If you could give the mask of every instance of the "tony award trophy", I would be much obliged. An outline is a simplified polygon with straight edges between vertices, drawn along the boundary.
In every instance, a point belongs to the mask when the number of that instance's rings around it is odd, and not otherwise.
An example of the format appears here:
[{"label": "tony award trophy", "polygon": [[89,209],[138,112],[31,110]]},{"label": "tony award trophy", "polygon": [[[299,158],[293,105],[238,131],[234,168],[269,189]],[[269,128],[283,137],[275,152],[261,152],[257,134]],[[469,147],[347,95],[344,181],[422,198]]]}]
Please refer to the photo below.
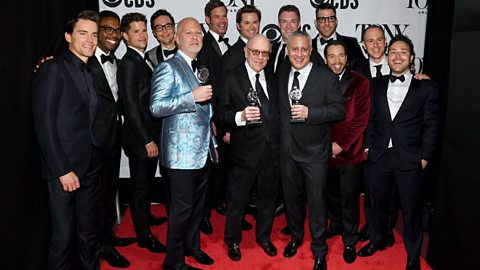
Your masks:
[{"label": "tony award trophy", "polygon": [[[255,107],[259,107],[259,100],[258,95],[255,89],[252,88],[251,87],[247,93],[246,98],[249,106]],[[263,123],[261,119],[257,120],[247,120],[246,125],[249,126],[259,126],[263,125]]]},{"label": "tony award trophy", "polygon": [[200,85],[207,85],[207,82],[209,78],[209,71],[207,67],[203,66],[201,67],[199,67],[197,71],[197,77],[200,83]]},{"label": "tony award trophy", "polygon": [[[298,87],[294,86],[291,91],[290,90],[289,96],[292,101],[292,105],[299,105],[301,104],[300,101],[302,97],[302,92]],[[292,123],[301,123],[305,122],[305,119],[291,118],[290,121]]]}]

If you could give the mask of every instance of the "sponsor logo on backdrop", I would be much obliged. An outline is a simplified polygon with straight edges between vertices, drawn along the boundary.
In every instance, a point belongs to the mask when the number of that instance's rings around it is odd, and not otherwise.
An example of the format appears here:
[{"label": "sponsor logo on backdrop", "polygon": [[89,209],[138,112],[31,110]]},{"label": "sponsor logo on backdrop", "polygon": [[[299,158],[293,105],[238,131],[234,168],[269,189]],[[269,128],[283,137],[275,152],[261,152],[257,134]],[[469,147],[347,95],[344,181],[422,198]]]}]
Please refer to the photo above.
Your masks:
[{"label": "sponsor logo on backdrop", "polygon": [[[411,25],[409,24],[381,24],[385,31],[385,35],[387,40],[388,40],[392,39],[395,35],[400,34],[401,34],[405,35],[406,29]],[[355,27],[355,32],[359,33],[360,38],[358,40],[362,41],[363,39],[363,33],[365,29],[371,25],[372,24],[356,24]]]},{"label": "sponsor logo on backdrop", "polygon": [[227,7],[227,10],[230,12],[236,12],[242,7],[246,5],[255,5],[255,0],[225,0],[223,1]]},{"label": "sponsor logo on backdrop", "polygon": [[149,8],[151,8],[155,6],[155,0],[102,0],[105,5],[111,8],[113,8],[119,6],[123,1],[125,6],[126,7],[130,8],[134,7],[137,8],[141,8],[145,6]]},{"label": "sponsor logo on backdrop", "polygon": [[428,12],[429,0],[407,0],[407,7],[405,8],[418,10],[418,14],[427,14]]},{"label": "sponsor logo on backdrop", "polygon": [[333,5],[336,9],[357,9],[359,6],[359,0],[310,0],[312,7],[317,8],[320,4],[325,3],[329,3]]},{"label": "sponsor logo on backdrop", "polygon": [[[265,26],[264,26],[260,33],[261,34],[265,35],[272,43],[280,42],[282,37],[281,34],[280,30],[278,25],[274,24],[269,24]],[[298,29],[304,31],[308,33],[311,29],[311,25],[307,24],[305,24]]]},{"label": "sponsor logo on backdrop", "polygon": [[423,57],[419,58],[421,57],[415,57],[414,62],[416,70],[417,73],[421,73],[423,72],[424,64],[424,59]]}]

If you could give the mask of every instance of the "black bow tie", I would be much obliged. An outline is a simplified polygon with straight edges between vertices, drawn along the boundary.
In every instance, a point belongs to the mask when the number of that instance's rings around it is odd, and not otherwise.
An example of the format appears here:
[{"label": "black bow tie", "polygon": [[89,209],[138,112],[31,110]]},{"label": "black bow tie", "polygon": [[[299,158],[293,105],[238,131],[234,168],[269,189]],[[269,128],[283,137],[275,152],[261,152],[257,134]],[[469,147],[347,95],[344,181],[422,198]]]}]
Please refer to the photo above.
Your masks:
[{"label": "black bow tie", "polygon": [[103,64],[108,61],[113,64],[113,63],[115,59],[116,58],[112,55],[114,54],[111,54],[107,55],[103,54],[99,57],[101,57],[101,63]]},{"label": "black bow tie", "polygon": [[221,36],[219,36],[218,41],[219,42],[225,42],[223,43],[228,44],[229,38],[225,38]]},{"label": "black bow tie", "polygon": [[175,48],[171,50],[165,49],[164,48],[163,52],[165,56],[165,57],[169,57],[168,56],[175,53],[178,49],[176,46]]},{"label": "black bow tie", "polygon": [[399,81],[404,82],[405,80],[405,76],[403,75],[396,77],[398,76],[390,75],[390,82],[393,83],[397,80],[401,80]]},{"label": "black bow tie", "polygon": [[197,72],[196,71],[199,66],[199,64],[198,60],[192,60],[192,61],[191,63],[193,72]]},{"label": "black bow tie", "polygon": [[323,45],[326,43],[330,42],[330,38],[329,40],[323,39],[325,38],[320,38],[320,42],[322,46]]}]

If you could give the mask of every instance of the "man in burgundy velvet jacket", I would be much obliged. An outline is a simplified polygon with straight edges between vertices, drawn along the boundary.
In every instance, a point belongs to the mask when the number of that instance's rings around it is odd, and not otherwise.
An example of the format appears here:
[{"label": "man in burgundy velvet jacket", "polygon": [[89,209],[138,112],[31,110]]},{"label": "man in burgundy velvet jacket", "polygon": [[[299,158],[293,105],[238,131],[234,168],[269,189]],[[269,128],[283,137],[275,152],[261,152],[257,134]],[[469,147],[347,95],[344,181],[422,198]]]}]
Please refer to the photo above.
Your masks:
[{"label": "man in burgundy velvet jacket", "polygon": [[356,258],[356,252],[355,245],[358,239],[357,230],[358,230],[359,214],[358,185],[361,178],[363,161],[367,158],[364,148],[363,135],[368,123],[370,107],[370,84],[367,78],[351,70],[347,65],[347,54],[345,44],[341,41],[333,41],[325,47],[325,62],[330,70],[339,77],[341,91],[345,106],[345,117],[343,121],[332,124],[332,157],[329,163],[328,184],[328,206],[330,225],[326,232],[327,238],[337,234],[342,234],[344,249],[343,255],[345,262],[352,263]]}]

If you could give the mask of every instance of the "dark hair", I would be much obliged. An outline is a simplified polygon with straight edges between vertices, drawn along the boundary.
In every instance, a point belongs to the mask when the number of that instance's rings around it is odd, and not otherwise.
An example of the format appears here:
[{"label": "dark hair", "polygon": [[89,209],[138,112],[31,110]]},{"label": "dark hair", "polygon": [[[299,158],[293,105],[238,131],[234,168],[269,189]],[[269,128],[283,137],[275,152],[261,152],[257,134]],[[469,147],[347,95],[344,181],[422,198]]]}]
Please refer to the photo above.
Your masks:
[{"label": "dark hair", "polygon": [[99,22],[99,16],[97,12],[90,10],[85,10],[79,13],[78,13],[76,17],[75,18],[68,21],[65,27],[65,32],[69,34],[72,34],[77,22],[81,19],[84,20],[89,20],[95,22],[98,26]]},{"label": "dark hair", "polygon": [[[365,32],[366,34],[367,30],[375,28],[380,29],[383,34],[385,38],[385,33],[384,29],[381,25],[377,24],[371,24],[373,25],[369,25],[363,32],[362,35],[363,39],[365,37]],[[365,40],[361,40],[363,41]]]},{"label": "dark hair", "polygon": [[325,60],[328,54],[328,48],[332,46],[338,46],[338,45],[343,47],[346,54],[347,54],[347,48],[344,42],[339,40],[331,40],[327,41],[327,44],[324,49],[324,52]]},{"label": "dark hair", "polygon": [[245,5],[237,11],[236,18],[236,23],[240,24],[242,19],[242,15],[246,13],[256,13],[260,23],[261,19],[261,12],[259,9],[252,5]]},{"label": "dark hair", "polygon": [[299,20],[301,20],[299,8],[294,5],[285,5],[281,7],[278,12],[278,19],[280,19],[281,14],[284,12],[293,12],[297,15]]},{"label": "dark hair", "polygon": [[390,47],[396,42],[401,41],[405,43],[409,46],[410,52],[411,55],[415,55],[413,41],[412,43],[411,39],[406,36],[401,34],[397,34],[389,43],[388,46],[388,50],[390,50]]},{"label": "dark hair", "polygon": [[118,14],[112,11],[108,10],[104,10],[99,13],[100,21],[104,18],[114,18],[118,20],[119,22],[120,20],[120,18]]},{"label": "dark hair", "polygon": [[155,26],[154,24],[154,20],[159,17],[162,16],[168,16],[170,19],[173,25],[175,25],[175,21],[171,13],[164,9],[160,9],[153,13],[153,14],[150,19],[151,27],[151,28],[153,31]]},{"label": "dark hair", "polygon": [[147,21],[147,20],[144,14],[135,12],[131,13],[128,13],[123,16],[121,20],[121,25],[120,25],[122,33],[123,32],[128,32],[128,31],[130,28],[130,23],[135,22],[144,22],[146,25]]},{"label": "dark hair", "polygon": [[335,6],[329,3],[320,3],[322,4],[318,5],[315,11],[315,17],[316,17],[319,10],[327,10],[329,9],[334,11],[334,12],[336,16],[336,10]]},{"label": "dark hair", "polygon": [[216,8],[219,7],[224,7],[226,12],[227,10],[227,8],[223,2],[219,0],[210,0],[205,6],[204,11],[204,15],[208,17],[212,16],[211,15],[211,11]]}]

